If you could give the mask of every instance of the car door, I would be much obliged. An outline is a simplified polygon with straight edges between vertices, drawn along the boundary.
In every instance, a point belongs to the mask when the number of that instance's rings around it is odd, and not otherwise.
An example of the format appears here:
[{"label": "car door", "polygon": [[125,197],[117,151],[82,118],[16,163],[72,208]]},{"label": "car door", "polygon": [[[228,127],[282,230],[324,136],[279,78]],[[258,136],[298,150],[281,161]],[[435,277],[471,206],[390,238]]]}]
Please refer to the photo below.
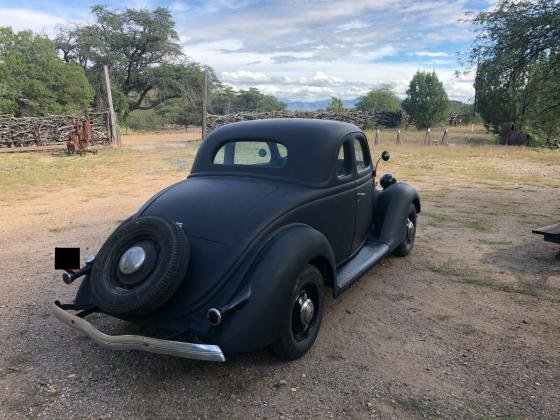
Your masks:
[{"label": "car door", "polygon": [[367,239],[371,231],[373,215],[373,201],[374,187],[372,173],[372,168],[369,150],[365,137],[361,134],[357,134],[352,137],[353,158],[355,175],[357,182],[357,186],[354,190],[355,194],[355,225],[351,253],[357,252]]},{"label": "car door", "polygon": [[[331,244],[337,265],[350,257],[355,223],[355,195],[354,188],[350,187],[348,188],[341,188],[334,194],[323,200],[321,204],[322,214],[326,217],[323,224],[323,232]],[[341,145],[338,152],[334,170],[335,170],[337,182],[341,185],[347,184],[351,186],[354,174],[351,139],[347,138]]]}]

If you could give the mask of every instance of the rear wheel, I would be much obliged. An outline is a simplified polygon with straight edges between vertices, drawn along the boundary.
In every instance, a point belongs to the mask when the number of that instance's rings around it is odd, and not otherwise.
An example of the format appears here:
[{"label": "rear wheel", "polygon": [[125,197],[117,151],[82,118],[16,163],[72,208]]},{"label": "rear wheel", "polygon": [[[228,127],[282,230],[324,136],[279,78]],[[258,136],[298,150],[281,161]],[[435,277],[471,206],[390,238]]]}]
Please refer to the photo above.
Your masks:
[{"label": "rear wheel", "polygon": [[307,264],[295,282],[289,302],[285,310],[280,338],[272,345],[272,349],[279,358],[286,360],[294,360],[304,355],[312,346],[319,332],[324,309],[324,287],[322,274],[315,266]]},{"label": "rear wheel", "polygon": [[410,254],[414,244],[416,232],[417,224],[417,214],[415,206],[412,204],[410,208],[409,213],[405,222],[406,238],[404,242],[395,249],[394,254],[397,256],[402,257]]}]

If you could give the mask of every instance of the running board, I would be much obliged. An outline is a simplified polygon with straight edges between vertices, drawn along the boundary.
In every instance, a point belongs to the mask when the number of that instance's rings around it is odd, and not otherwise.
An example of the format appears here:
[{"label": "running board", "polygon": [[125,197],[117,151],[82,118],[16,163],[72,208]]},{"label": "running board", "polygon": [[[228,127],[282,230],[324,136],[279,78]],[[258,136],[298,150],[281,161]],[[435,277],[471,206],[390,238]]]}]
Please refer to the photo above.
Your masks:
[{"label": "running board", "polygon": [[333,291],[334,297],[336,297],[354,282],[360,278],[364,273],[374,265],[389,252],[389,246],[384,243],[378,242],[367,242],[362,248],[351,260],[338,269],[337,274],[336,283]]}]

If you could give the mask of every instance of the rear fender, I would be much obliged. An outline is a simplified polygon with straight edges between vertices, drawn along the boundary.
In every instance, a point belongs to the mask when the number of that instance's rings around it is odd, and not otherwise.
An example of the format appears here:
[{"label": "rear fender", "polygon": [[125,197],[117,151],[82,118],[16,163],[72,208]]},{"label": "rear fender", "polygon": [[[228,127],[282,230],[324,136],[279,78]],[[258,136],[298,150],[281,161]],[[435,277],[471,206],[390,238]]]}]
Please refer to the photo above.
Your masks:
[{"label": "rear fender", "polygon": [[285,227],[274,235],[271,241],[256,258],[246,277],[245,287],[250,286],[252,292],[248,301],[235,312],[227,315],[220,325],[209,330],[207,341],[220,346],[225,352],[232,353],[247,352],[265,347],[279,338],[281,321],[286,313],[294,282],[307,263],[318,260],[325,262],[319,270],[327,268],[331,273],[323,273],[324,277],[334,276],[335,264],[333,252],[327,239],[318,231],[306,225],[296,224]]},{"label": "rear fender", "polygon": [[405,183],[399,182],[389,187],[381,192],[377,198],[374,214],[374,225],[373,234],[374,240],[382,242],[388,245],[391,251],[405,241],[406,237],[406,230],[404,227],[412,203],[415,207],[418,214],[421,210],[419,196],[415,188]]}]

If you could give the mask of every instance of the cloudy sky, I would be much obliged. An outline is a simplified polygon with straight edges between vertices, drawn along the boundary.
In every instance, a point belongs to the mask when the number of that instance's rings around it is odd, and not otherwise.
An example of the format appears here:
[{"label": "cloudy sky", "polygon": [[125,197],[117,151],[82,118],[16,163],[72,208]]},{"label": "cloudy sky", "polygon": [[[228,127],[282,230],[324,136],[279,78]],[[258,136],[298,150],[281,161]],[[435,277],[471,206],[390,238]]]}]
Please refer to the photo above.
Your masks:
[{"label": "cloudy sky", "polygon": [[[410,79],[416,70],[436,70],[452,99],[471,101],[473,95],[472,76],[455,77],[454,71],[461,68],[456,53],[468,47],[474,36],[469,25],[461,21],[466,10],[475,11],[490,8],[496,0],[425,0],[290,0],[278,1],[228,0],[196,1],[162,0],[114,0],[109,3],[112,8],[168,6],[174,16],[185,53],[194,60],[212,66],[221,80],[238,88],[257,87],[262,91],[284,99],[308,101],[328,98],[334,95],[347,99],[355,98],[380,83],[391,82],[397,94],[403,96]],[[95,2],[73,0],[0,0],[0,26],[9,25],[18,30],[29,29],[51,35],[56,25],[72,22],[90,22],[89,6]]]}]

